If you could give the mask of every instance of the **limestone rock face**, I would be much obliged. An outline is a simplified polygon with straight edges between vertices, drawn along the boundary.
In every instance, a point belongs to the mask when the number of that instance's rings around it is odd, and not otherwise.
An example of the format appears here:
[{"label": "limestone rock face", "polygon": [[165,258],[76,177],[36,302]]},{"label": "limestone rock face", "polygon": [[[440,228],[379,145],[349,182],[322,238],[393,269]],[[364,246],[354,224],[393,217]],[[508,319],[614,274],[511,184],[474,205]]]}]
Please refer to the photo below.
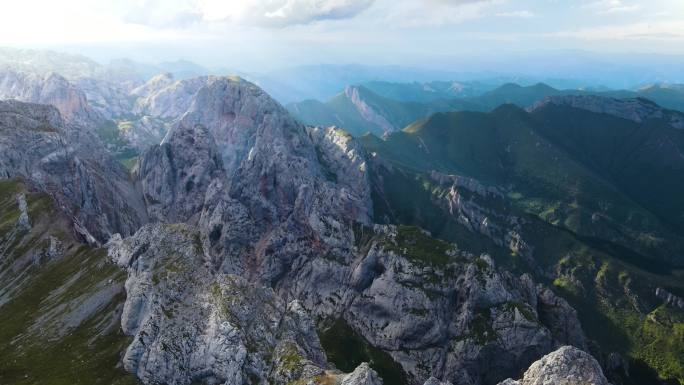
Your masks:
[{"label": "limestone rock face", "polygon": [[[271,225],[279,223],[292,216],[295,209],[304,215],[311,209],[327,210],[341,218],[367,220],[370,207],[370,195],[365,174],[365,164],[359,153],[360,147],[347,148],[348,140],[333,142],[337,136],[313,133],[309,136],[305,128],[292,119],[284,109],[256,86],[243,80],[228,78],[212,78],[208,85],[200,89],[190,109],[175,128],[171,130],[161,146],[167,154],[175,153],[177,159],[202,157],[190,144],[181,149],[178,137],[192,137],[196,132],[182,133],[197,127],[206,127],[207,133],[199,135],[211,142],[217,151],[225,173],[224,188],[228,189],[231,197],[238,199],[250,209],[250,213],[256,222]],[[144,178],[155,168],[152,160],[160,150],[154,149],[142,156],[139,178]],[[330,172],[340,174],[334,180],[326,179]],[[185,169],[179,173],[193,175],[198,172]],[[327,157],[327,166],[317,159],[322,156]],[[188,166],[180,161],[174,167],[181,168]],[[201,148],[197,149],[203,154],[210,154]],[[217,169],[215,163],[208,168]]]},{"label": "limestone rock face", "polygon": [[678,296],[669,292],[661,287],[657,287],[655,291],[655,296],[663,300],[665,305],[668,306],[681,309],[684,309],[684,298]]},{"label": "limestone rock face", "polygon": [[147,218],[142,200],[123,169],[106,156],[106,152],[91,134],[78,131],[78,127],[64,122],[56,108],[50,106],[12,101],[0,102],[0,178],[22,178],[34,187],[50,194],[64,211],[73,216],[76,228],[87,240],[104,242],[113,233],[132,234]]},{"label": "limestone rock face", "polygon": [[169,133],[162,144],[158,146],[153,146],[142,158],[133,173],[138,175],[150,217],[157,220],[167,222],[183,222],[199,214],[204,203],[206,191],[211,181],[225,175],[220,157],[213,138],[203,126],[199,125],[188,126],[183,122]]},{"label": "limestone rock face", "polygon": [[20,214],[19,218],[16,223],[21,227],[27,230],[31,230],[31,224],[30,219],[28,215],[28,207],[26,199],[24,194],[18,194],[17,197],[17,203],[19,208]]},{"label": "limestone rock face", "polygon": [[[552,348],[558,343],[550,325],[544,325],[537,312],[537,289],[529,277],[525,276],[519,278],[497,270],[488,256],[472,256],[445,245],[445,265],[429,263],[421,252],[413,248],[413,242],[420,242],[420,236],[414,236],[401,229],[376,227],[375,242],[364,259],[360,261],[352,277],[364,266],[369,266],[369,277],[357,284],[344,314],[347,323],[373,345],[385,350],[413,377],[423,382],[432,375],[456,383],[476,384],[497,381],[512,374]],[[324,289],[318,288],[315,292],[324,293]]]},{"label": "limestone rock face", "polygon": [[383,383],[382,379],[379,378],[376,372],[369,367],[367,363],[362,363],[351,373],[345,376],[341,381],[341,385],[382,385]]},{"label": "limestone rock face", "polygon": [[103,119],[88,103],[85,95],[82,91],[70,83],[63,77],[55,73],[44,75],[26,72],[18,72],[11,70],[1,70],[0,75],[0,99],[14,99],[27,102],[54,105],[58,110],[66,122],[84,124]]},{"label": "limestone rock face", "polygon": [[[146,383],[188,384],[198,380],[210,383],[285,383],[328,377],[350,384],[380,384],[376,373],[363,364],[349,375],[333,372],[321,348],[314,322],[342,321],[351,331],[395,361],[412,384],[422,384],[432,377],[463,384],[492,383],[512,375],[561,344],[584,345],[580,324],[570,306],[525,276],[518,277],[498,270],[487,255],[476,256],[414,228],[371,225],[371,203],[365,151],[340,129],[307,128],[298,123],[277,103],[251,83],[231,78],[214,78],[198,89],[188,110],[161,142],[144,153],[134,174],[135,185],[103,155],[92,154],[99,144],[91,135],[62,120],[56,108],[13,102],[0,103],[0,170],[4,177],[22,177],[53,196],[73,218],[77,229],[94,242],[107,239],[114,231],[129,236],[149,218],[158,223],[143,226],[131,237],[114,236],[108,244],[110,257],[128,271],[127,296],[121,321],[124,332],[135,337],[124,355],[124,367]],[[461,199],[457,189],[497,195],[470,180],[447,178],[455,192],[450,198],[454,213],[486,230],[487,211]]]},{"label": "limestone rock face", "polygon": [[[340,129],[305,128],[291,118],[283,108],[250,82],[229,78],[215,78],[199,90],[189,110],[160,145],[143,154],[134,176],[143,191],[150,216],[163,224],[145,226],[134,237],[110,242],[110,256],[129,269],[128,296],[122,324],[127,333],[138,336],[127,350],[125,365],[146,383],[164,382],[183,384],[202,378],[215,382],[241,383],[251,373],[262,381],[284,383],[332,375],[325,371],[329,368],[308,318],[323,322],[339,319],[363,340],[385,352],[415,384],[422,384],[431,377],[462,384],[492,383],[513,375],[560,344],[583,343],[576,315],[563,307],[564,302],[538,288],[528,276],[517,277],[498,270],[487,255],[475,256],[413,228],[370,225],[371,200],[364,150]],[[373,374],[361,367],[347,379],[353,383],[377,383]],[[458,186],[478,187],[467,181],[448,181]],[[266,360],[266,351],[276,351],[275,362]]]},{"label": "limestone rock face", "polygon": [[434,377],[430,377],[424,384],[425,385],[452,385],[451,382],[445,381],[441,381]]},{"label": "limestone rock face", "polygon": [[198,231],[186,225],[157,225],[144,226],[134,237],[123,240],[119,237],[110,240],[109,255],[130,273],[126,282],[127,299],[122,316],[122,326],[125,333],[135,336],[124,357],[124,367],[135,374],[145,383],[187,384],[193,381],[234,384],[253,383],[268,383],[283,384],[302,376],[321,373],[326,361],[311,319],[296,301],[288,305],[269,288],[250,283],[238,276],[215,271],[207,261]]},{"label": "limestone rock face", "polygon": [[190,107],[198,90],[206,85],[214,77],[200,77],[175,81],[171,74],[161,74],[154,77],[144,84],[139,87],[132,90],[130,95],[137,98],[133,107],[133,111],[135,114],[151,116],[164,119],[179,119]]},{"label": "limestone rock face", "polygon": [[342,130],[335,127],[322,128],[318,127],[307,127],[307,131],[316,146],[317,159],[322,169],[324,177],[328,180],[333,181],[351,196],[355,198],[361,210],[358,214],[358,220],[365,223],[369,223],[370,219],[364,216],[372,211],[372,202],[370,196],[370,186],[366,169],[366,153],[362,146],[348,134]]},{"label": "limestone rock face", "polygon": [[100,79],[82,79],[78,81],[77,85],[86,92],[89,101],[99,110],[98,106],[102,106],[102,115],[117,122],[118,136],[130,147],[140,152],[144,151],[151,146],[159,144],[170,129],[176,125],[187,111],[192,103],[198,90],[209,82],[212,77],[200,77],[191,79],[175,80],[171,74],[159,74],[143,84],[133,88],[129,83],[115,84],[109,81]]},{"label": "limestone rock face", "polygon": [[379,127],[384,133],[388,133],[397,130],[384,116],[380,114],[364,100],[359,91],[358,87],[349,86],[345,88],[344,93],[346,97],[357,110],[360,115],[367,121]]},{"label": "limestone rock face", "polygon": [[540,318],[544,324],[549,325],[550,330],[553,332],[559,342],[566,345],[571,345],[581,349],[587,348],[583,331],[577,319],[577,312],[563,298],[559,297],[548,288],[539,285],[537,289],[538,293],[538,310]]},{"label": "limestone rock face", "polygon": [[544,385],[548,384],[561,385],[609,385],[598,362],[589,354],[576,348],[568,346],[564,346],[533,363],[525,373],[522,379],[518,381],[509,379],[503,382],[498,385]]},{"label": "limestone rock face", "polygon": [[106,78],[84,77],[72,80],[73,85],[84,93],[90,107],[101,115],[107,119],[117,119],[123,116],[130,115],[132,109],[130,93],[131,84]]}]

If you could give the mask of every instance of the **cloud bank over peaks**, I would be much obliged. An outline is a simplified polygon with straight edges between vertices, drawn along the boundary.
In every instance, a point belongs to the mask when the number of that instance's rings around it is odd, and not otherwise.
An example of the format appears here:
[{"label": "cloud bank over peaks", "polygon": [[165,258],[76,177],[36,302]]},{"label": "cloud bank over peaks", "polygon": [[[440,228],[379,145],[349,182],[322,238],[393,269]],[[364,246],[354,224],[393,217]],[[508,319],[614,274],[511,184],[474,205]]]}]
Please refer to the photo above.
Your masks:
[{"label": "cloud bank over peaks", "polygon": [[126,0],[118,3],[122,18],[126,22],[160,28],[183,28],[194,24],[209,23],[225,23],[229,24],[279,28],[294,25],[304,25],[323,20],[331,20],[351,18],[362,12],[372,5],[375,0],[218,0]]}]

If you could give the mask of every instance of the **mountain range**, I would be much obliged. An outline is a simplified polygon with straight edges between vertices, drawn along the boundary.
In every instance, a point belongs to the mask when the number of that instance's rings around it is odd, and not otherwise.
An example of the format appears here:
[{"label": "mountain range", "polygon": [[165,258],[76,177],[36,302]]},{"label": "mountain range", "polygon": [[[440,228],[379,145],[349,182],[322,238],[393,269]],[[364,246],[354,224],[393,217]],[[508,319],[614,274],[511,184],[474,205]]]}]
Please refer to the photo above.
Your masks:
[{"label": "mountain range", "polygon": [[[608,385],[683,383],[684,256],[684,116],[677,108],[678,87],[663,85],[632,92],[559,91],[541,84],[525,87],[508,84],[492,90],[480,84],[429,83],[437,98],[423,86],[374,83],[350,87],[327,104],[309,102],[284,107],[257,85],[238,77],[158,74],[145,81],[117,82],[100,74],[76,76],[13,67],[0,73],[0,96],[0,112],[0,384],[190,384],[495,385],[562,383]],[[304,109],[310,118],[341,120],[306,125]]]},{"label": "mountain range", "polygon": [[[373,82],[349,87],[326,102],[307,100],[287,105],[288,110],[304,123],[314,125],[334,125],[343,127],[355,136],[359,136],[369,132],[377,135],[400,130],[412,123],[433,113],[457,110],[464,111],[490,111],[503,104],[509,103],[524,108],[529,108],[548,97],[574,95],[583,96],[590,95],[622,99],[645,98],[673,110],[684,111],[684,88],[679,85],[657,84],[634,90],[620,90],[616,91],[575,89],[559,90],[542,83],[525,86],[509,83],[490,89],[479,84],[461,86],[457,83],[453,83],[449,86],[443,83],[388,83]],[[448,87],[455,87],[456,91]]]}]

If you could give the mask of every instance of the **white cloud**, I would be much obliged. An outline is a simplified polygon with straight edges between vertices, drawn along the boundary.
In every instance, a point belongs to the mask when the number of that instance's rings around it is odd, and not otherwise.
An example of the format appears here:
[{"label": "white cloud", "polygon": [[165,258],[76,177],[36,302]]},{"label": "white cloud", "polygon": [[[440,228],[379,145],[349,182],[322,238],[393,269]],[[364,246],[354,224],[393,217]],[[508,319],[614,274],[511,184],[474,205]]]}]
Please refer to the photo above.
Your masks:
[{"label": "white cloud", "polygon": [[203,20],[203,16],[195,1],[191,0],[120,0],[111,4],[123,22],[159,28],[183,28]]},{"label": "white cloud", "polygon": [[494,14],[498,17],[513,18],[531,18],[536,17],[536,14],[530,11],[526,10],[519,10],[517,11],[501,12]]},{"label": "white cloud", "polygon": [[129,0],[117,3],[117,7],[124,9],[123,20],[134,23],[156,27],[183,27],[201,22],[207,22],[235,24],[266,27],[284,27],[292,25],[309,24],[317,21],[350,18],[355,16],[370,6],[375,0],[170,0]]},{"label": "white cloud", "polygon": [[486,10],[493,6],[506,2],[506,0],[383,0],[379,0],[374,8],[377,12],[376,19],[391,27],[398,28],[417,28],[449,26],[488,16]]},{"label": "white cloud", "polygon": [[622,0],[599,0],[597,1],[593,1],[584,5],[583,4],[583,8],[590,10],[599,14],[610,14],[619,13],[632,12],[636,11],[640,9],[640,5],[631,3],[631,4],[626,3]]},{"label": "white cloud", "polygon": [[3,4],[3,9],[0,13],[0,44],[9,45],[67,43],[94,43],[127,41],[131,42],[157,40],[172,40],[194,38],[202,34],[197,31],[182,31],[178,29],[164,29],[156,28],[151,24],[164,24],[164,18],[176,17],[177,13],[169,14],[162,12],[147,20],[156,20],[145,25],[126,22],[127,14],[132,9],[119,5],[134,2],[120,0],[113,2],[94,2],[90,0],[72,0],[56,1],[34,0],[21,0]]},{"label": "white cloud", "polygon": [[654,23],[643,22],[620,25],[602,26],[592,27],[574,30],[562,31],[550,34],[548,36],[577,38],[585,40],[646,40],[669,41],[684,41],[684,21],[663,21]]}]

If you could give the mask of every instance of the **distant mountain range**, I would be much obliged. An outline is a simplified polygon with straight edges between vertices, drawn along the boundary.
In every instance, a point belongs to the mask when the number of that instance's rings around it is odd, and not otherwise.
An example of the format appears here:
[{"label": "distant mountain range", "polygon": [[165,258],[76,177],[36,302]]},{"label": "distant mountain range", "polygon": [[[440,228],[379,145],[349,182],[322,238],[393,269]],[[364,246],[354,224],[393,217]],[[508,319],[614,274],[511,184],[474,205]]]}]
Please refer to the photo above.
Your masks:
[{"label": "distant mountain range", "polygon": [[462,87],[460,92],[453,90],[444,83],[438,83],[442,87],[435,87],[427,83],[420,85],[414,83],[406,84],[380,83],[375,82],[358,86],[350,86],[325,103],[314,100],[308,100],[287,105],[288,110],[305,124],[318,125],[335,125],[344,128],[354,135],[361,135],[368,132],[378,135],[399,130],[414,121],[436,112],[459,111],[489,111],[503,104],[509,103],[524,108],[530,107],[548,97],[568,95],[593,95],[617,98],[631,98],[642,97],[653,101],[664,107],[684,112],[684,86],[678,85],[657,84],[632,91],[628,90],[609,91],[601,90],[559,90],[542,83],[526,86],[510,83],[488,90],[486,86],[476,84]]}]

